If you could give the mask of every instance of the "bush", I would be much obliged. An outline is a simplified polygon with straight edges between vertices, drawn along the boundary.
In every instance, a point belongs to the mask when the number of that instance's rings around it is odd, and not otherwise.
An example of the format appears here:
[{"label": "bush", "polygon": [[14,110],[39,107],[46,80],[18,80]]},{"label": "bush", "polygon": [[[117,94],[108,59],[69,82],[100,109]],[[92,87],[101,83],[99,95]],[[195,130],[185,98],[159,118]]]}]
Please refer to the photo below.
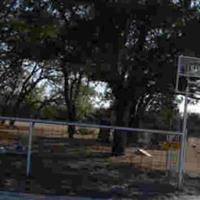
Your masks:
[{"label": "bush", "polygon": [[93,135],[97,132],[96,131],[95,129],[91,129],[82,128],[78,129],[78,132],[77,130],[78,134],[83,135]]}]

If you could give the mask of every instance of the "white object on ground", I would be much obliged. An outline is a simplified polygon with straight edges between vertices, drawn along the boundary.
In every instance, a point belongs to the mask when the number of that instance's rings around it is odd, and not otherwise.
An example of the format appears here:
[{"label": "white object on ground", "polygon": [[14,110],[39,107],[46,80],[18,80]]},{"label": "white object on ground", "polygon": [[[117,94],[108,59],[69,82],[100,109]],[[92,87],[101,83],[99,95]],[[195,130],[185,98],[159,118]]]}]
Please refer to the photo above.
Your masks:
[{"label": "white object on ground", "polygon": [[145,150],[143,149],[137,149],[137,153],[138,152],[148,157],[152,157],[152,155]]}]

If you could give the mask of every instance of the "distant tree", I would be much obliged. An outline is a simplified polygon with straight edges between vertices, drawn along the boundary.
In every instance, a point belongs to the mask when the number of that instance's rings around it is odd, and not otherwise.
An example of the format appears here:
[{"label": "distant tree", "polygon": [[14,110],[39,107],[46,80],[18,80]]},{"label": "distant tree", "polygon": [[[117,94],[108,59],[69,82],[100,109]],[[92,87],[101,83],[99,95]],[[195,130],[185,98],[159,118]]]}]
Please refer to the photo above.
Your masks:
[{"label": "distant tree", "polygon": [[[11,17],[8,22],[10,28],[16,38],[6,44],[12,46],[15,52],[22,58],[42,62],[45,60],[54,60],[54,67],[62,73],[63,82],[62,82],[64,90],[63,93],[67,108],[68,120],[72,121],[76,121],[77,117],[77,107],[79,94],[81,91],[81,87],[85,73],[82,67],[86,62],[86,51],[83,50],[86,44],[84,38],[81,44],[81,37],[89,36],[75,32],[78,22],[79,25],[88,21],[87,11],[83,16],[79,10],[79,5],[75,6],[75,10],[73,3],[69,3],[64,1],[45,1],[41,0],[33,2],[29,1],[18,2],[13,9],[12,15],[15,17]],[[72,138],[75,131],[75,126],[69,126],[69,136]],[[81,11],[86,11],[85,8]]]},{"label": "distant tree", "polygon": [[[0,94],[1,92],[2,101],[4,105],[1,110],[2,114],[9,114],[13,116],[17,116],[19,113],[20,107],[25,101],[30,94],[37,88],[39,83],[46,78],[47,72],[42,63],[36,63],[26,60],[19,62],[19,66],[17,68],[17,61],[16,61],[10,65],[6,63],[7,70],[2,70],[2,73],[0,77],[4,78],[4,73],[8,73],[4,82],[1,82],[1,87]],[[3,64],[0,66],[2,67],[5,65]],[[15,63],[15,69],[13,66]],[[9,108],[9,111],[5,109]]]},{"label": "distant tree", "polygon": [[96,93],[95,88],[88,83],[88,84],[83,82],[80,89],[80,93],[78,97],[77,104],[77,118],[81,120],[84,120],[93,115],[95,111],[95,106],[92,100],[97,95],[97,91]]},{"label": "distant tree", "polygon": [[[162,94],[166,94],[172,91],[175,78],[176,68],[175,64],[177,55],[181,53],[180,47],[173,44],[180,38],[184,25],[181,24],[184,16],[181,10],[181,5],[177,5],[173,2],[159,1],[143,2],[139,1],[133,2],[128,1],[127,3],[110,3],[106,4],[102,3],[95,4],[95,8],[100,13],[95,19],[95,24],[98,29],[99,42],[96,49],[92,67],[96,71],[92,75],[96,79],[107,82],[112,91],[114,102],[113,108],[115,112],[115,124],[119,126],[132,126],[137,127],[139,123],[139,119],[147,108],[154,100],[157,95]],[[113,155],[119,155],[124,153],[124,149],[126,142],[126,136],[118,131],[114,134],[113,151]]]}]

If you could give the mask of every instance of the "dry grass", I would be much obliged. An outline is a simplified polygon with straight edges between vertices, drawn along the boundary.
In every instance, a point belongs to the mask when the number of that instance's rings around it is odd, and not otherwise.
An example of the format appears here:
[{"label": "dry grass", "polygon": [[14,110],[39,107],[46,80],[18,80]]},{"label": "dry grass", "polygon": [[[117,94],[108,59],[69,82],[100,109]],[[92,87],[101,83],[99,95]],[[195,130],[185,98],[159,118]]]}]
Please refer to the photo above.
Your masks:
[{"label": "dry grass", "polygon": [[[145,170],[166,170],[166,151],[158,150],[147,150],[152,155],[152,159],[143,155],[138,155],[133,153],[133,149],[128,147],[126,155],[119,158],[111,157],[110,161],[117,163],[127,163],[138,167]],[[6,144],[13,143],[13,141],[20,137],[24,137],[28,140],[29,124],[25,123],[17,122],[13,128],[9,128],[8,124],[4,125],[0,125],[0,144]],[[191,173],[189,172],[200,173],[200,139],[196,138],[190,138],[188,144],[186,162],[185,167],[186,165],[186,172]],[[36,124],[34,128],[34,136],[40,137],[55,138],[63,138],[67,137],[67,126],[55,125]],[[75,139],[92,140],[97,139],[98,133],[98,129],[88,129],[88,135],[84,130],[84,134],[77,129],[78,134],[75,135]],[[104,146],[100,145],[94,145],[91,147],[91,151],[96,152],[107,153],[111,152],[111,146]],[[178,151],[173,153],[173,162],[171,165],[175,171],[177,171],[178,163]],[[196,148],[191,147],[194,144],[196,144]]]},{"label": "dry grass", "polygon": [[[168,181],[164,172],[166,172],[166,151],[158,150],[146,150],[152,155],[152,159],[143,155],[136,154],[133,147],[127,147],[126,155],[119,157],[115,157],[111,156],[111,145],[102,145],[97,140],[98,129],[93,129],[87,132],[81,133],[75,135],[75,140],[71,140],[67,138],[67,126],[45,125],[41,124],[35,126],[33,141],[33,149],[38,152],[32,154],[32,159],[31,178],[25,177],[26,167],[26,156],[11,154],[6,155],[1,154],[0,165],[0,189],[24,192],[53,194],[57,193],[61,194],[85,196],[90,195],[108,197],[112,190],[113,186],[124,186],[125,196],[135,197],[135,189],[138,193],[138,187],[146,189],[146,185],[143,186],[141,182],[145,181],[156,182],[154,188],[156,192],[160,192],[160,185],[158,186],[157,182],[164,184]],[[16,138],[24,139],[28,140],[29,125],[26,123],[17,123],[13,129],[6,126],[0,126],[0,143],[8,143],[12,144]],[[190,140],[188,150],[188,157],[186,165],[188,171],[195,170],[198,172],[198,157],[199,159],[198,148],[195,151],[191,146],[194,141]],[[173,162],[173,167],[176,167],[177,162]],[[162,187],[166,190],[166,184]],[[14,181],[8,185],[10,180]],[[200,140],[199,145],[200,148]]]}]

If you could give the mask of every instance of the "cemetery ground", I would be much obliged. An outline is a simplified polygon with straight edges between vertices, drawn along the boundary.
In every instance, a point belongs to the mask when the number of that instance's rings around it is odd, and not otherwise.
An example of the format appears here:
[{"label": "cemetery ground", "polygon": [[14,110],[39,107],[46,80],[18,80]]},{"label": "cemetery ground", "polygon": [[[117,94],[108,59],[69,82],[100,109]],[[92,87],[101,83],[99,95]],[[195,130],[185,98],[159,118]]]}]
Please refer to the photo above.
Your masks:
[{"label": "cemetery ground", "polygon": [[[103,198],[110,198],[113,196],[118,196],[124,198],[158,199],[164,197],[169,197],[174,195],[189,194],[199,194],[200,188],[198,183],[200,179],[200,158],[199,154],[200,145],[200,141],[194,138],[190,138],[187,153],[185,186],[183,191],[178,191],[176,187],[176,176],[169,178],[169,174],[166,173],[166,152],[160,149],[150,149],[146,150],[153,156],[149,157],[139,154],[133,146],[128,146],[125,156],[115,157],[111,156],[111,144],[102,144],[97,140],[98,130],[79,131],[73,140],[67,138],[67,128],[63,126],[36,125],[33,138],[31,169],[31,173],[30,177],[26,177],[26,153],[22,152],[17,154],[11,147],[18,142],[25,146],[28,142],[28,124],[22,123],[16,123],[15,127],[11,128],[7,125],[0,126],[0,135],[1,147],[6,147],[7,152],[1,152],[0,157],[0,190],[24,193],[52,195],[60,195]],[[174,168],[178,167],[175,163]]]}]

